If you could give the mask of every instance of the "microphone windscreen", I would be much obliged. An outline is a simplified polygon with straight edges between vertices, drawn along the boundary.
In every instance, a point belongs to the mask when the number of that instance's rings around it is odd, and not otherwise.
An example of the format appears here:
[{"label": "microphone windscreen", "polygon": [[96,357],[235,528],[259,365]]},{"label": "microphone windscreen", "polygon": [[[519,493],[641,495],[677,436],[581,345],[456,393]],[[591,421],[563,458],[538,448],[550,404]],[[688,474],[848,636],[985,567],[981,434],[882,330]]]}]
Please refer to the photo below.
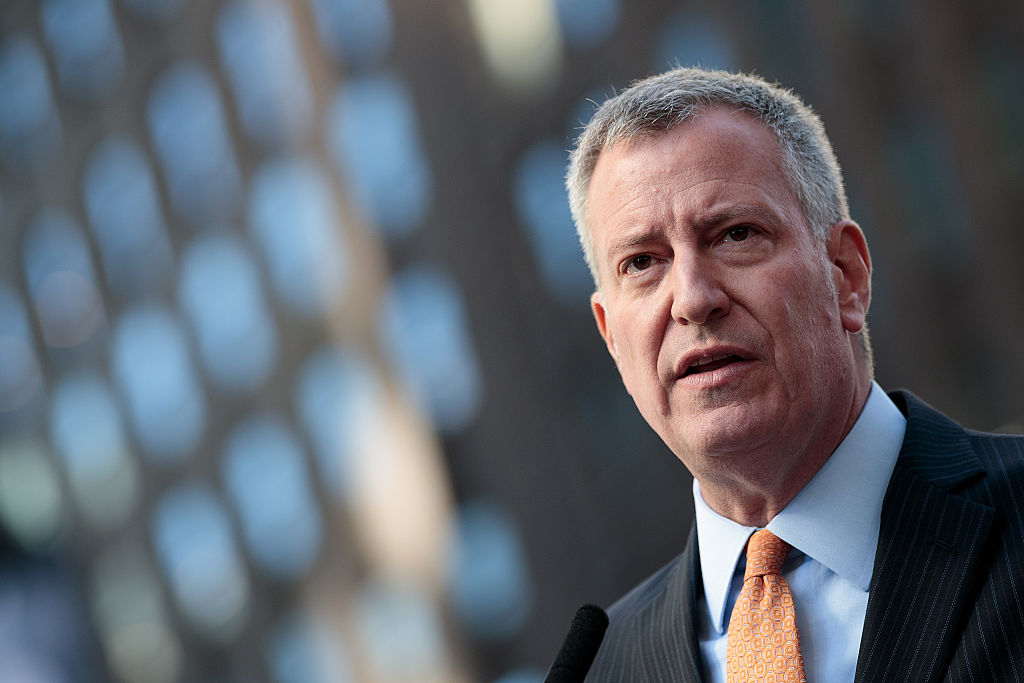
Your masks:
[{"label": "microphone windscreen", "polygon": [[544,683],[582,683],[599,649],[609,622],[608,617],[604,610],[596,605],[585,604],[578,608],[562,646],[546,678]]}]

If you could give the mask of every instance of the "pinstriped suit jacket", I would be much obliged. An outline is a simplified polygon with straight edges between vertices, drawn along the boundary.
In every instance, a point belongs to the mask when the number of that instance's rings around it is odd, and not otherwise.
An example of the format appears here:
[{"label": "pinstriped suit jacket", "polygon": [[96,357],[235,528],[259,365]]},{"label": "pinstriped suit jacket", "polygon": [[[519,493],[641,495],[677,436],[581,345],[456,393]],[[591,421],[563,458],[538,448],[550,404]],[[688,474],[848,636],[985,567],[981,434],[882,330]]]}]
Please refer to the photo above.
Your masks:
[{"label": "pinstriped suit jacket", "polygon": [[[883,502],[880,532],[856,674],[857,682],[1024,681],[1024,437],[969,432],[904,391],[889,395],[908,419],[906,436]],[[612,606],[608,631],[586,683],[655,683],[703,681],[701,658],[695,631],[694,607],[701,582],[695,529],[691,533],[683,553]]]}]

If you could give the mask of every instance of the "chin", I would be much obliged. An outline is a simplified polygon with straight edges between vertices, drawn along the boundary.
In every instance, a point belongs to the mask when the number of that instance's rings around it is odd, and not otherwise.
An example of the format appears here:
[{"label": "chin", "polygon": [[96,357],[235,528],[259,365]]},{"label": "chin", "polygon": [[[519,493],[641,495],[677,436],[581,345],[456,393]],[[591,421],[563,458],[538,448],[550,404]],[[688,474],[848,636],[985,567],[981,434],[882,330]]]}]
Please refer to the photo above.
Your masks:
[{"label": "chin", "polygon": [[773,436],[778,430],[773,428],[777,423],[773,416],[765,415],[764,410],[750,405],[746,406],[721,409],[690,418],[686,418],[686,430],[672,430],[671,441],[666,439],[667,443],[676,443],[685,450],[700,456],[721,456],[754,451],[771,441]]}]

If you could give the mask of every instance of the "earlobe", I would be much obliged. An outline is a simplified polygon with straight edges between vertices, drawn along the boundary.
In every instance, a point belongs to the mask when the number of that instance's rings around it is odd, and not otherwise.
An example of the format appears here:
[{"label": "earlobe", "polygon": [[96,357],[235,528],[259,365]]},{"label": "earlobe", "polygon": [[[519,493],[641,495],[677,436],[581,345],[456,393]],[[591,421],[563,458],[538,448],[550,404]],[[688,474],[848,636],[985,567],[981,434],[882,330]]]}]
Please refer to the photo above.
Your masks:
[{"label": "earlobe", "polygon": [[832,225],[827,244],[827,252],[832,268],[840,314],[844,329],[851,333],[859,332],[864,326],[870,301],[871,289],[871,261],[865,237],[859,226],[854,221],[844,220]]}]

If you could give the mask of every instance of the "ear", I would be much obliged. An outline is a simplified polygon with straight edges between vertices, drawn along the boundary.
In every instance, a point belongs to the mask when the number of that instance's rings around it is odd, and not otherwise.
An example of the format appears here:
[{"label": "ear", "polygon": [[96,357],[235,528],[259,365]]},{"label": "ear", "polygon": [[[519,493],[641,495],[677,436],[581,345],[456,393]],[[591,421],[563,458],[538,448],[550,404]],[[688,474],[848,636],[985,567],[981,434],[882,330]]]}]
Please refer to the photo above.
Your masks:
[{"label": "ear", "polygon": [[842,220],[831,227],[827,243],[827,253],[831,266],[836,289],[841,319],[845,330],[850,333],[857,333],[864,327],[871,296],[871,261],[865,236],[857,223],[849,220]]},{"label": "ear", "polygon": [[591,304],[592,310],[598,330],[605,342],[609,352],[615,362],[617,367],[619,366],[619,358],[613,334],[608,324],[607,318],[607,314],[602,293],[598,290],[591,295]]}]

